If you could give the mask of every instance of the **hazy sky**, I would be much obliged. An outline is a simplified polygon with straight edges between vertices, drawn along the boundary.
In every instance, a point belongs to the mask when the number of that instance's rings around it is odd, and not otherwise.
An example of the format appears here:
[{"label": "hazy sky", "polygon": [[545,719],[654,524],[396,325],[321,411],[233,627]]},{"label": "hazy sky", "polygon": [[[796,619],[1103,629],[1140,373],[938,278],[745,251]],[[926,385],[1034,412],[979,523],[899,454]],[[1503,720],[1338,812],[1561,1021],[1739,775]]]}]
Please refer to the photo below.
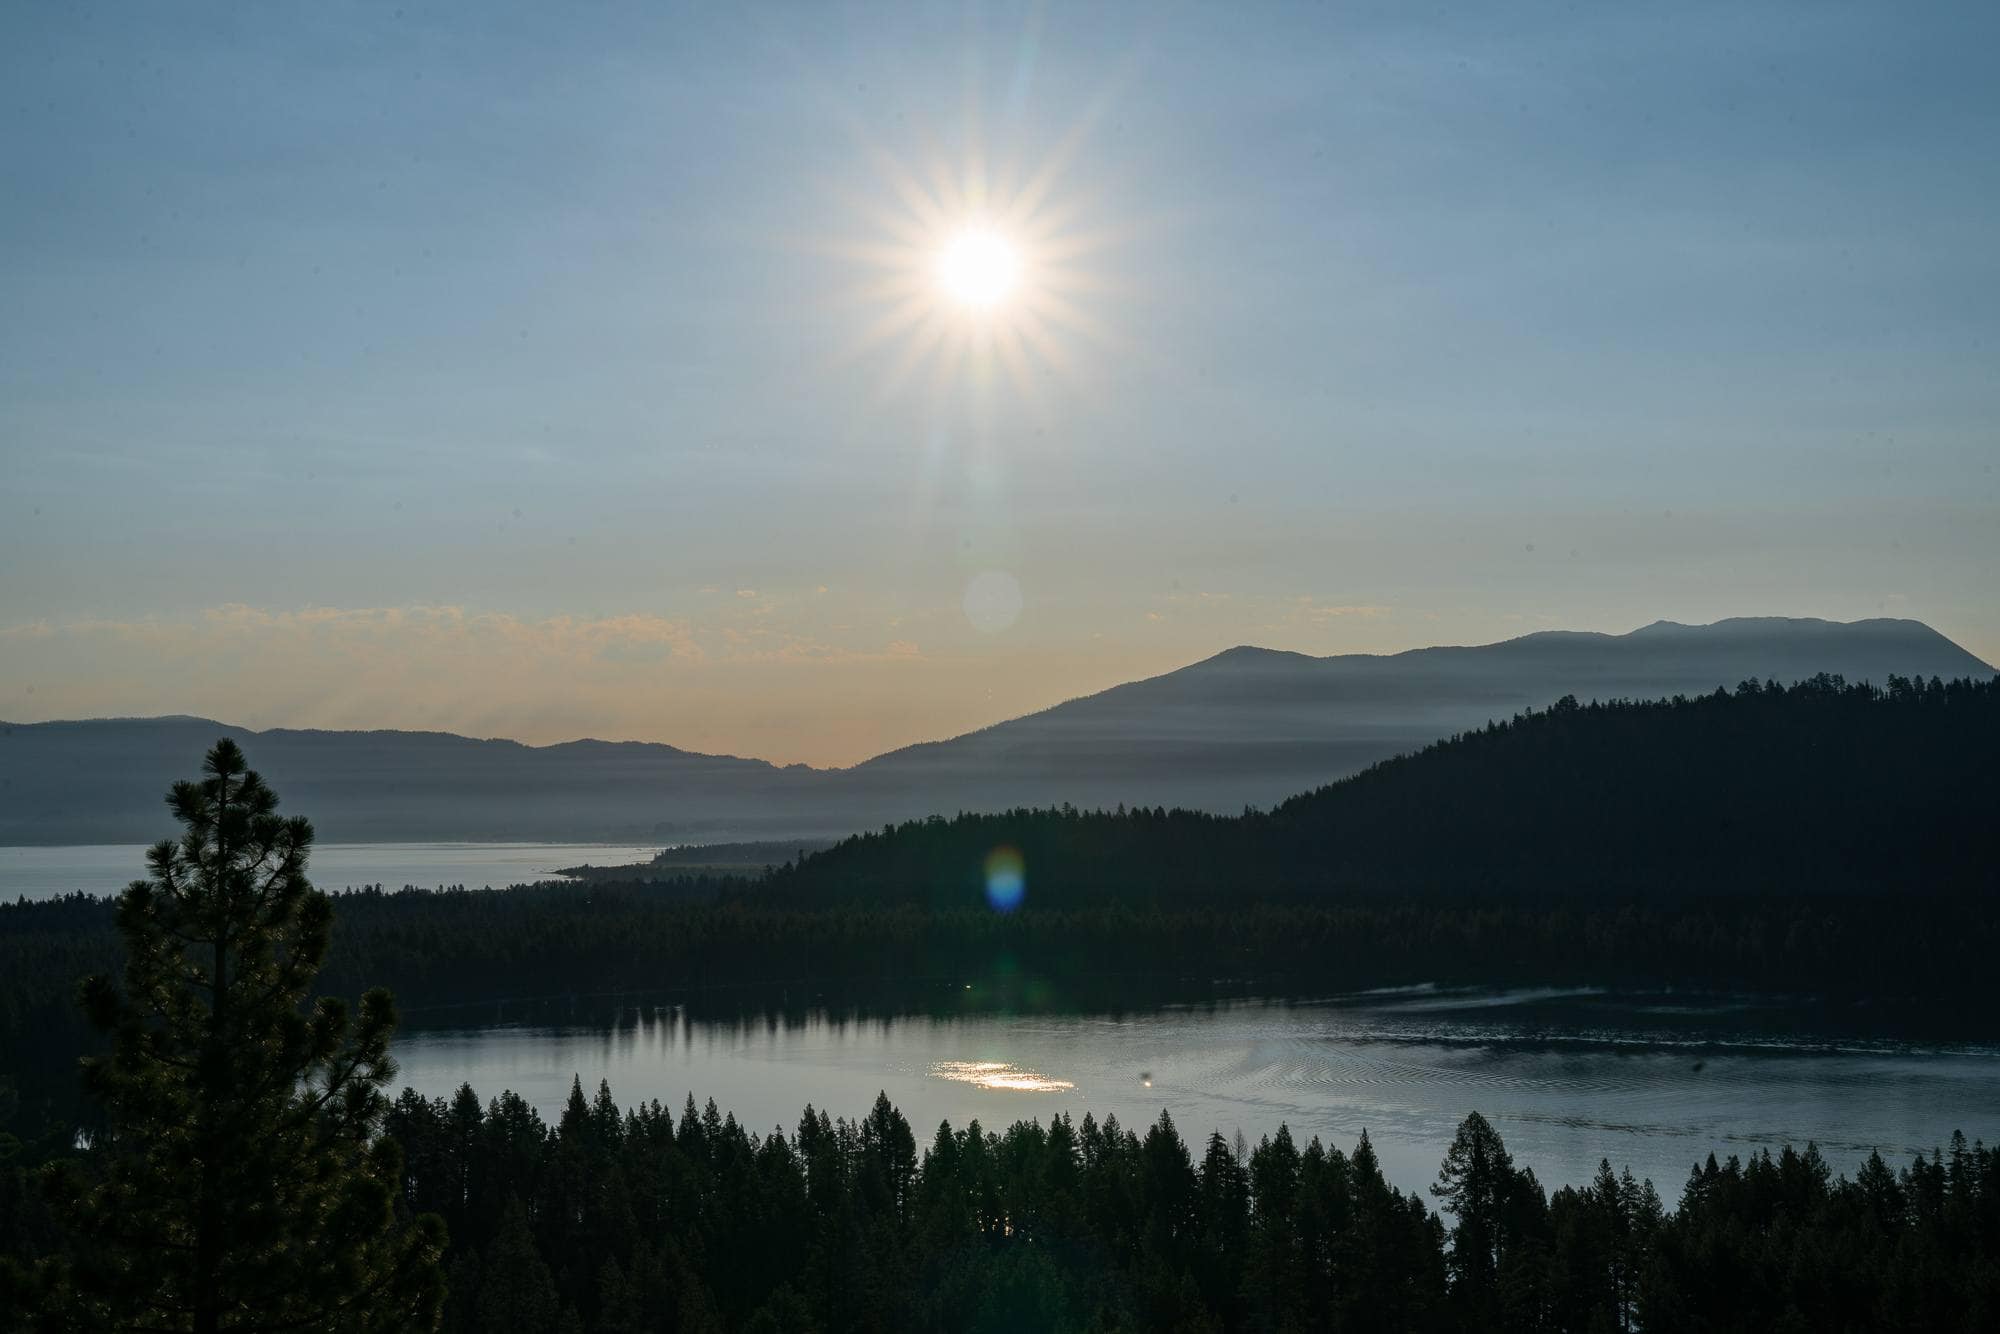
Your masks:
[{"label": "hazy sky", "polygon": [[[6,5],[0,18],[0,718],[196,712],[250,725],[427,726],[539,740],[598,734],[828,764],[979,725],[1247,642],[1324,654],[1746,614],[1916,617],[2000,661],[2000,79],[2000,5],[1811,4],[1788,5],[537,5]],[[980,315],[935,296],[912,224],[1013,210],[1024,271],[1061,288]],[[916,329],[894,326],[897,281],[915,293]]]}]

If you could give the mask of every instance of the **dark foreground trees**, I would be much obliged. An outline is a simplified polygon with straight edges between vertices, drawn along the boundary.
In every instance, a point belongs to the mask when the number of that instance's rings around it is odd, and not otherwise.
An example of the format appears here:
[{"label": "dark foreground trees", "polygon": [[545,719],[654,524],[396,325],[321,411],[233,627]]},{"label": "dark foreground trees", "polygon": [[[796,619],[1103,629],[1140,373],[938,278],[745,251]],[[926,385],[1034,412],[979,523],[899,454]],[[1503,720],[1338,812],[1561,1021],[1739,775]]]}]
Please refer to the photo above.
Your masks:
[{"label": "dark foreground trees", "polygon": [[111,1036],[110,1052],[85,1064],[85,1085],[106,1109],[103,1133],[86,1156],[51,1182],[67,1246],[34,1277],[44,1327],[77,1330],[380,1331],[433,1328],[443,1293],[437,1261],[444,1239],[436,1219],[398,1222],[394,1207],[400,1160],[395,1143],[378,1135],[394,1013],[387,991],[371,991],[352,1022],[343,1003],[324,998],[303,1009],[328,944],[332,907],[304,876],[313,833],[307,820],[279,818],[274,795],[227,739],[208,753],[202,781],[177,783],[168,800],[185,833],[149,851],[150,879],[133,883],[118,902],[118,923],[127,958],[122,991],[102,975],[85,982],[82,999],[92,1022]]},{"label": "dark foreground trees", "polygon": [[1386,1182],[1366,1134],[1348,1151],[1281,1132],[1245,1149],[1212,1135],[1194,1152],[1166,1115],[1141,1132],[1107,1120],[1019,1122],[1000,1132],[940,1125],[919,1159],[910,1127],[884,1097],[858,1121],[808,1109],[793,1130],[754,1134],[710,1103],[673,1112],[654,1102],[621,1113],[606,1086],[589,1098],[578,1083],[554,1126],[512,1092],[484,1104],[469,1086],[449,1100],[402,1093],[386,1123],[407,1150],[406,1206],[448,1216],[452,1243],[449,1331],[925,1331],[1554,1331],[1991,1330],[2000,1310],[2000,1153],[1963,1142],[1897,1172],[1872,1157],[1854,1180],[1835,1179],[1814,1148],[1699,1166],[1671,1214],[1648,1184],[1603,1165],[1591,1184],[1545,1193],[1482,1116],[1467,1117],[1439,1172],[1439,1212]]},{"label": "dark foreground trees", "polygon": [[406,1151],[395,1179],[399,1212],[436,1211],[451,1222],[445,1330],[539,1334],[929,1331],[1225,1332],[1502,1330],[1522,1332],[1992,1330],[2000,1316],[2000,1152],[1962,1140],[1896,1171],[1873,1155],[1852,1180],[1834,1177],[1813,1147],[1696,1166],[1671,1213],[1648,1184],[1603,1164],[1592,1182],[1544,1193],[1483,1117],[1468,1116],[1446,1156],[1435,1188],[1440,1210],[1386,1182],[1366,1133],[1348,1150],[1278,1132],[1251,1148],[1211,1133],[1195,1153],[1166,1115],[1140,1133],[1111,1120],[1019,1122],[1000,1132],[942,1125],[923,1142],[885,1097],[858,1120],[808,1108],[793,1129],[754,1134],[713,1104],[621,1109],[605,1085],[589,1098],[579,1082],[553,1124],[513,1092],[485,1102],[469,1087],[432,1100],[405,1089],[382,1126]]}]

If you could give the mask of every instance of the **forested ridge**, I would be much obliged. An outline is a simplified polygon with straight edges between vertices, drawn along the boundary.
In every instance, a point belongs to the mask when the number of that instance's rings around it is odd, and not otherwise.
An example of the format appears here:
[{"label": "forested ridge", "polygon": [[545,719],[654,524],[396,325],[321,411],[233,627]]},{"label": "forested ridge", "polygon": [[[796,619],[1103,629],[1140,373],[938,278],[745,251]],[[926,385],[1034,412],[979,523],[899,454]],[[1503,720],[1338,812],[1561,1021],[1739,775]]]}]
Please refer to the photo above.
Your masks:
[{"label": "forested ridge", "polygon": [[2000,878],[2000,681],[1890,679],[1882,689],[1822,675],[1790,686],[1752,681],[1702,697],[1580,704],[1571,698],[1445,740],[1263,811],[1228,817],[1147,808],[1083,812],[1071,808],[937,817],[859,835],[774,873],[766,892],[798,903],[840,898],[958,904],[979,896],[985,855],[1001,845],[1018,851],[1025,868],[1027,903],[1049,906],[1256,897],[1422,895],[1450,902],[1634,897],[1651,902],[1725,894],[1812,896],[1836,894],[1991,895]]}]

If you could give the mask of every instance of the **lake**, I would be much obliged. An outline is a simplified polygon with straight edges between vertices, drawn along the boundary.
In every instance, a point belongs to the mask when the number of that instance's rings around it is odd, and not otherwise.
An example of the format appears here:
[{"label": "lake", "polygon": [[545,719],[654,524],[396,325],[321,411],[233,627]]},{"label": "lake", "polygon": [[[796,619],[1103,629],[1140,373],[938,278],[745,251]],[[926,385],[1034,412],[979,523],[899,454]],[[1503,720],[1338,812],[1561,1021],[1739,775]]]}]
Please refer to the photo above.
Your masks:
[{"label": "lake", "polygon": [[[314,845],[308,875],[319,888],[331,890],[377,884],[392,889],[413,885],[429,888],[461,884],[471,888],[494,887],[554,878],[554,868],[584,864],[617,865],[649,861],[659,846],[529,843],[332,843]],[[75,845],[71,846],[0,846],[0,901],[47,898],[68,892],[115,893],[145,873],[145,847],[126,845]]]},{"label": "lake", "polygon": [[468,1080],[485,1100],[510,1087],[554,1120],[576,1073],[589,1091],[607,1078],[619,1103],[713,1099],[753,1130],[794,1129],[805,1103],[855,1118],[885,1089],[927,1145],[940,1119],[1000,1128],[1017,1119],[1093,1113],[1141,1130],[1166,1108],[1195,1152],[1212,1129],[1254,1140],[1286,1123],[1302,1143],[1315,1134],[1347,1151],[1366,1127],[1392,1181],[1406,1189],[1427,1189],[1459,1119],[1479,1109],[1546,1186],[1587,1181],[1602,1156],[1653,1180],[1671,1207],[1697,1159],[1815,1141],[1837,1169],[1850,1172],[1875,1148],[1897,1165],[1960,1130],[1990,1140],[2000,1131],[2000,1045],[1873,1034],[1863,1025],[1768,1001],[1586,992],[1406,990],[1306,1002],[1235,1002],[1112,1016],[844,1019],[826,1013],[727,1021],[698,1020],[676,1005],[627,1007],[610,1020],[570,1021],[540,1010],[532,1021],[407,1032],[396,1044],[402,1083],[441,1096]]},{"label": "lake", "polygon": [[[1120,1015],[901,1017],[855,1020],[824,1012],[716,1021],[665,1003],[573,1015],[566,1006],[509,1007],[504,1022],[424,1028],[442,1017],[416,1014],[395,1048],[405,1081],[434,1096],[469,1080],[485,1098],[512,1087],[553,1120],[576,1073],[591,1087],[608,1078],[619,1101],[713,1099],[757,1130],[794,1126],[806,1102],[856,1117],[885,1089],[927,1142],[939,1119],[1001,1127],[1015,1119],[1090,1112],[1140,1129],[1167,1108],[1192,1144],[1216,1129],[1253,1140],[1287,1122],[1301,1141],[1316,1134],[1346,1150],[1365,1126],[1393,1180],[1407,1189],[1426,1188],[1456,1124],[1469,1109],[1482,1111],[1547,1185],[1587,1180],[1602,1155],[1653,1179],[1671,1204],[1696,1159],[1814,1140],[1838,1169],[1850,1171],[1873,1148],[1896,1161],[1945,1141],[1954,1129],[1991,1140],[2000,1130],[2000,1042],[1926,1040],[1923,1026],[1774,1000],[1546,991],[1443,991],[1416,988],[1319,1000],[1179,1005]],[[320,886],[499,885],[549,878],[558,866],[643,862],[655,848],[614,844],[326,844],[314,849],[312,876]],[[0,899],[117,890],[142,870],[143,849],[130,846],[0,847]]]}]

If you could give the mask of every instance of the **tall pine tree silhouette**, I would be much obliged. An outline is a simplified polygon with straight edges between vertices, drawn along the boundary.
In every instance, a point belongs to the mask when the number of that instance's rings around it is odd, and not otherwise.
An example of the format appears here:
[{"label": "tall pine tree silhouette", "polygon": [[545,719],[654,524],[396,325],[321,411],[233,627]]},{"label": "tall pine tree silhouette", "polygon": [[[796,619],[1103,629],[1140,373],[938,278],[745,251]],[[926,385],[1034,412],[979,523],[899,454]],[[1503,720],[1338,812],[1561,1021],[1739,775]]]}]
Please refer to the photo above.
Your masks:
[{"label": "tall pine tree silhouette", "polygon": [[435,1216],[399,1221],[393,1203],[400,1162],[395,1144],[376,1133],[386,1102],[380,1088],[394,1073],[386,1050],[396,1016],[385,989],[364,995],[355,1022],[338,999],[306,1000],[328,945],[332,906],[304,875],[313,835],[309,821],[276,815],[277,797],[226,738],[207,753],[202,781],[175,783],[168,804],[186,832],[149,850],[150,879],[132,883],[119,900],[118,923],[128,955],[122,992],[102,975],[85,981],[82,1000],[93,1022],[112,1034],[111,1054],[85,1063],[86,1088],[105,1103],[107,1134],[90,1179],[70,1182],[76,1254],[49,1284],[51,1326],[110,1330],[265,1331],[394,1331],[435,1329],[444,1291],[438,1265],[445,1237]]}]

